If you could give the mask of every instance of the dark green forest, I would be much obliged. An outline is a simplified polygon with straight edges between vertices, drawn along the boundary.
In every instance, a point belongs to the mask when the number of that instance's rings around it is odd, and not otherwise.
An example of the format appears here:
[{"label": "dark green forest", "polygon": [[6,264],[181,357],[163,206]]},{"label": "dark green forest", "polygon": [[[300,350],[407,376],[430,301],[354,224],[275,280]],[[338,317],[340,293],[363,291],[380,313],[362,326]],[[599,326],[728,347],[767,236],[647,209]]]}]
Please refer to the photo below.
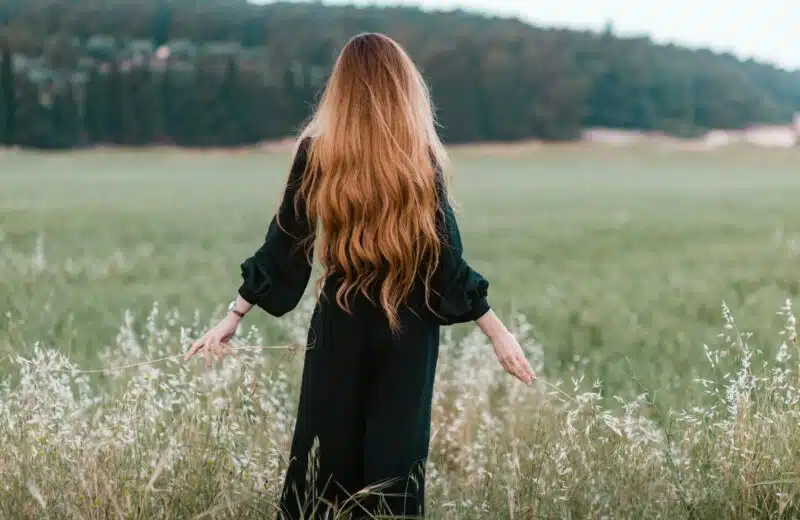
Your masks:
[{"label": "dark green forest", "polygon": [[538,28],[514,19],[481,16],[465,12],[427,13],[413,8],[335,7],[314,3],[250,4],[242,0],[0,0],[0,141],[8,145],[42,148],[67,148],[100,144],[145,145],[158,143],[185,146],[237,146],[292,135],[308,116],[339,49],[351,36],[363,31],[382,31],[405,45],[430,83],[444,138],[449,143],[524,139],[567,140],[579,137],[582,128],[595,126],[658,131],[680,136],[696,136],[710,128],[738,128],[757,123],[788,123],[800,107],[800,71],[792,72],[723,54],[655,44],[648,38],[619,38],[610,26],[602,33]]}]

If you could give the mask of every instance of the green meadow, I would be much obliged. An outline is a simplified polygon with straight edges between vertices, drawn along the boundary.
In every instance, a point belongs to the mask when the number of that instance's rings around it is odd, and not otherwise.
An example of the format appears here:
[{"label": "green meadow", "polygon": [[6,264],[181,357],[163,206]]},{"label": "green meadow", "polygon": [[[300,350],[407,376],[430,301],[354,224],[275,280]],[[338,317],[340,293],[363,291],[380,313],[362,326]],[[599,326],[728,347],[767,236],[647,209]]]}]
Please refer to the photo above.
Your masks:
[{"label": "green meadow", "polygon": [[[498,314],[515,324],[543,382],[530,396],[499,370],[491,351],[469,325],[455,327],[443,343],[429,477],[431,518],[602,518],[788,518],[798,513],[798,352],[785,304],[799,292],[798,259],[800,252],[800,151],[735,148],[696,152],[641,146],[552,145],[499,153],[473,148],[453,149],[453,187],[468,261],[490,281],[490,299]],[[223,313],[239,284],[239,263],[259,246],[281,193],[291,160],[288,152],[115,150],[62,153],[4,152],[0,159],[0,374],[9,376],[1,391],[0,449],[10,453],[0,465],[0,518],[121,518],[258,517],[265,512],[252,505],[274,503],[288,446],[302,357],[270,352],[249,354],[250,369],[225,375],[224,384],[205,386],[201,367],[167,363],[148,375],[164,385],[141,382],[141,368],[103,377],[78,372],[179,354],[204,326]],[[246,319],[252,339],[273,346],[303,335],[308,306],[283,322],[256,311]],[[65,434],[58,425],[102,401],[116,427],[85,417]],[[243,384],[259,386],[265,404],[252,405],[258,420],[240,417]],[[191,408],[198,394],[220,392],[237,406]],[[238,427],[202,436],[208,417],[225,417]],[[80,431],[104,432],[90,449],[74,440]],[[250,467],[228,459],[239,449],[253,455]],[[137,430],[136,443],[123,436],[114,443],[116,428]],[[73,378],[64,383],[53,366],[64,368]],[[21,409],[40,419],[22,421]],[[163,453],[181,453],[174,464]],[[173,405],[156,406],[168,394]]]},{"label": "green meadow", "polygon": [[[800,155],[796,152],[743,149],[708,152],[673,152],[649,148],[554,147],[501,156],[466,150],[454,151],[453,189],[460,206],[460,224],[468,261],[491,281],[490,300],[499,313],[523,312],[535,327],[534,338],[543,345],[545,370],[549,376],[563,376],[577,366],[590,379],[601,379],[610,392],[629,392],[634,376],[648,387],[681,395],[703,357],[702,345],[715,343],[722,322],[721,305],[725,301],[748,330],[769,335],[776,329],[778,307],[798,292],[797,255],[800,251],[800,214],[796,210],[800,186]],[[163,152],[111,152],[46,155],[29,153],[0,155],[0,262],[1,346],[19,353],[36,340],[54,346],[79,362],[90,365],[96,352],[113,341],[126,309],[144,317],[156,300],[165,307],[209,315],[227,305],[239,284],[239,263],[259,246],[277,203],[290,161],[289,153]],[[251,320],[270,337],[274,320],[257,314]]]}]

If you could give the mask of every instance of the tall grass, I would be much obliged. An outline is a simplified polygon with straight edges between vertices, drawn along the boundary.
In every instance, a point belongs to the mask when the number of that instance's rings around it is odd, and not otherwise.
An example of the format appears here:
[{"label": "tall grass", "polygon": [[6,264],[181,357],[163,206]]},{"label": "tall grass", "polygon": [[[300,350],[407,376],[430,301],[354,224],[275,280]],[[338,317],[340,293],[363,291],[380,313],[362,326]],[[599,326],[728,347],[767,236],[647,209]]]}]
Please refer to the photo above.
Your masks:
[{"label": "tall grass", "polygon": [[[679,409],[661,409],[657,394],[644,389],[639,397],[612,407],[599,381],[592,392],[575,391],[582,386],[577,380],[563,386],[543,379],[531,390],[505,376],[479,332],[457,341],[444,333],[435,395],[428,488],[430,518],[790,518],[800,515],[800,355],[794,314],[788,300],[780,311],[786,324],[776,348],[757,348],[724,305],[720,347],[705,346],[706,378],[696,381],[706,396]],[[200,362],[187,364],[177,360],[111,371],[96,382],[54,347],[34,346],[32,356],[9,356],[10,375],[0,387],[0,518],[262,518],[274,515],[293,426],[301,352],[244,352],[206,371]],[[182,353],[207,322],[156,306],[140,328],[130,314],[119,329],[116,342],[100,355],[98,367],[114,367]],[[313,301],[307,300],[291,319],[280,321],[288,340],[302,342]],[[513,327],[539,370],[543,348],[534,341],[531,327],[522,316],[514,316]],[[257,330],[246,330],[235,341],[234,346],[263,344]]]}]

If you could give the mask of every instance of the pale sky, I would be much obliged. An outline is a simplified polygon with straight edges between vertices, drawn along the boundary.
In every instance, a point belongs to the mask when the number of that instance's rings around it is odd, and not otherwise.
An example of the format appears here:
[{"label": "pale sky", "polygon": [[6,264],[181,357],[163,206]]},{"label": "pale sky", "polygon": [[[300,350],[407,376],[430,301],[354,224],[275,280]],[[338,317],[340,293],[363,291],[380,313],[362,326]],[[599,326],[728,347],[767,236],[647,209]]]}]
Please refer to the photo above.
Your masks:
[{"label": "pale sky", "polygon": [[329,4],[386,5],[418,5],[428,9],[445,10],[457,7],[520,17],[536,25],[601,29],[610,20],[619,34],[649,33],[656,41],[680,43],[691,47],[704,47],[719,51],[727,51],[744,58],[754,58],[792,69],[800,69],[800,3],[795,0],[638,0],[324,0]]}]

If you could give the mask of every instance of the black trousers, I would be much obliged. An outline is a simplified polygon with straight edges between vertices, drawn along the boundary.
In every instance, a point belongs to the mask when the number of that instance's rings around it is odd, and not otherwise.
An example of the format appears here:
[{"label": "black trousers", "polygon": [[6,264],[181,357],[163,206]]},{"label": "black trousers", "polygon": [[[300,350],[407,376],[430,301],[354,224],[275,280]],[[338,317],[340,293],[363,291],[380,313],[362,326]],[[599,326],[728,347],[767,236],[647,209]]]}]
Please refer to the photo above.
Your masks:
[{"label": "black trousers", "polygon": [[425,465],[429,449],[432,395],[439,344],[439,326],[423,319],[409,309],[401,310],[401,333],[392,334],[384,314],[363,296],[353,297],[350,315],[335,303],[335,289],[326,286],[312,317],[308,336],[297,421],[292,443],[290,461],[281,498],[279,519],[322,518],[329,508],[352,512],[354,518],[381,517],[421,518],[424,514],[425,482]]}]

